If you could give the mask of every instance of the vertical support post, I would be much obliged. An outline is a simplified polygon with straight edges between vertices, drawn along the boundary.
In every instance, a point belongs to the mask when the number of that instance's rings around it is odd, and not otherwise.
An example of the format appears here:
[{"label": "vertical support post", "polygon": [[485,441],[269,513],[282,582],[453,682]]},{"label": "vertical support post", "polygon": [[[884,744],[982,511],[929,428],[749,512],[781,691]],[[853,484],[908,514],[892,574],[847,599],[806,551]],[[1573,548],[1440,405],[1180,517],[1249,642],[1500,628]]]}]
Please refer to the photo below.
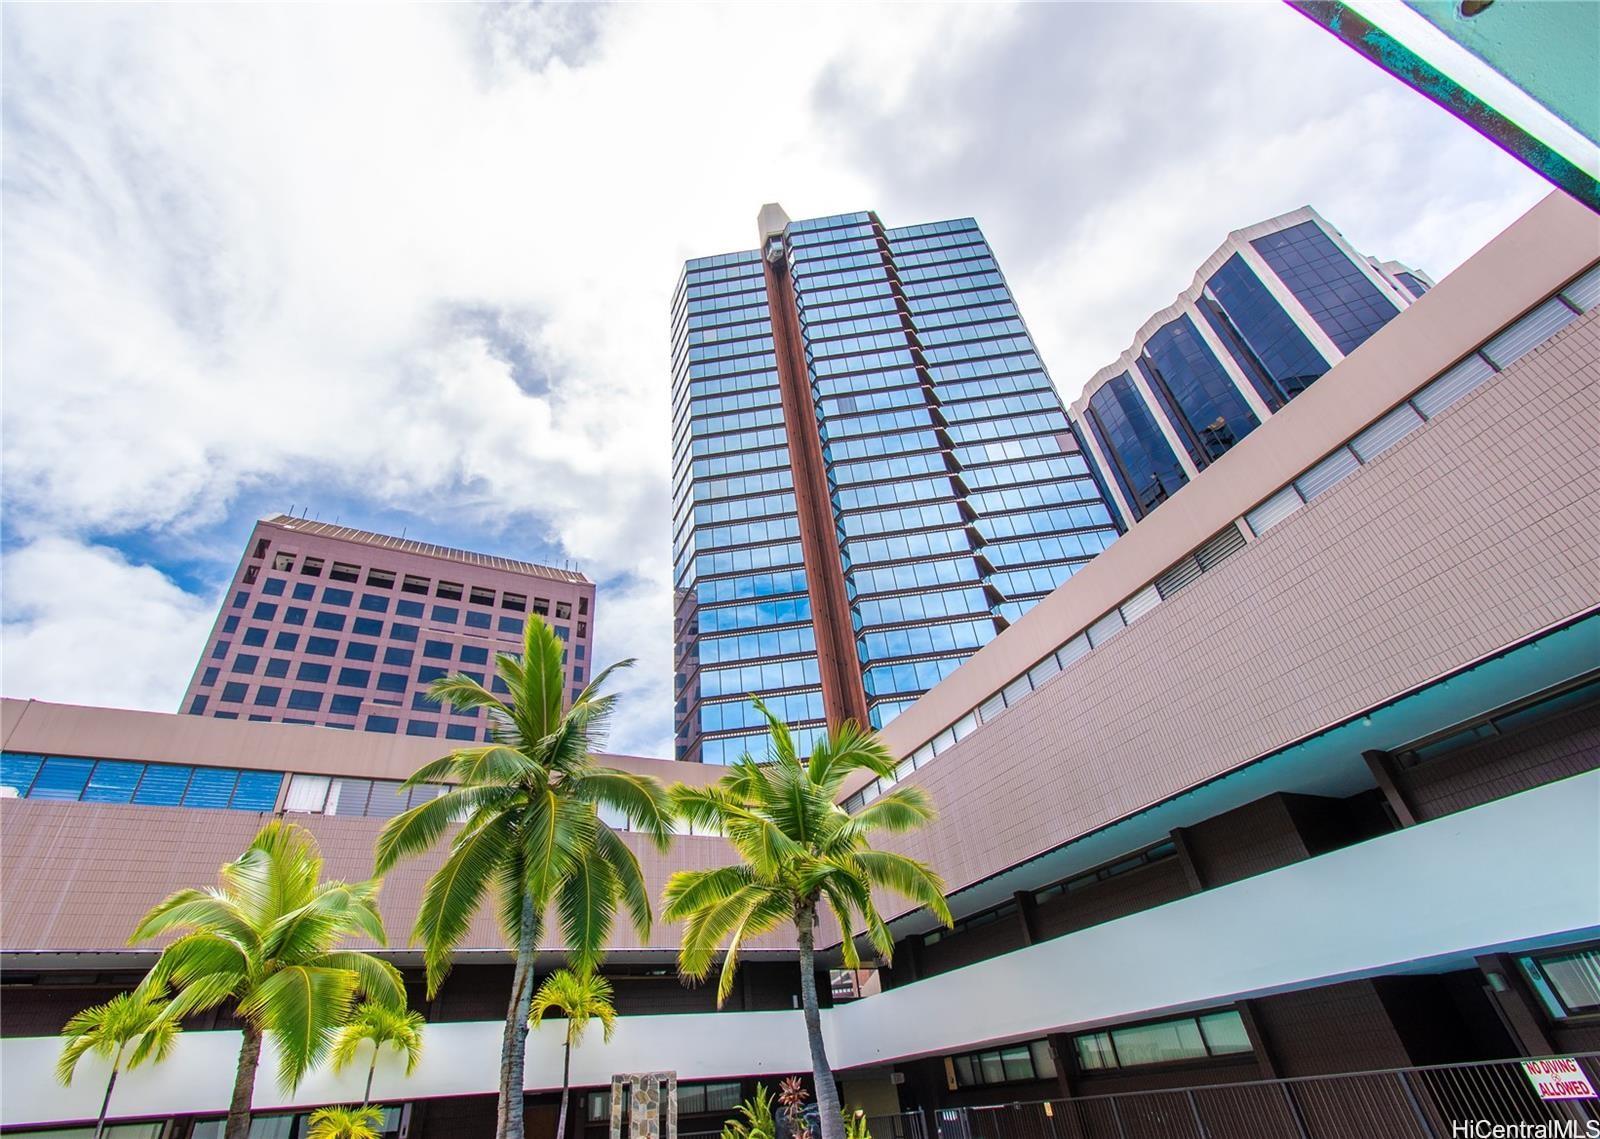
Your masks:
[{"label": "vertical support post", "polygon": [[665,1073],[667,1104],[667,1134],[666,1139],[677,1139],[678,1133],[678,1119],[677,1080],[675,1071]]},{"label": "vertical support post", "polygon": [[1438,1139],[1437,1134],[1427,1116],[1423,1110],[1409,1079],[1408,1074],[1404,1071],[1396,1072],[1396,1076],[1407,1101],[1417,1121],[1421,1134],[1429,1139]]},{"label": "vertical support post", "polygon": [[1031,891],[1015,891],[1012,896],[1017,909],[1018,926],[1024,946],[1031,946],[1038,940],[1035,925],[1035,901]]},{"label": "vertical support post", "polygon": [[613,1076],[611,1083],[610,1109],[609,1120],[609,1139],[621,1139],[621,1130],[624,1078],[621,1074]]},{"label": "vertical support post", "polygon": [[1284,1098],[1286,1109],[1300,1139],[1311,1139],[1299,1106],[1291,1092],[1289,1083],[1280,1081],[1279,1086]]},{"label": "vertical support post", "polygon": [[1188,828],[1180,827],[1172,829],[1170,836],[1175,848],[1180,866],[1184,874],[1191,893],[1198,893],[1205,889],[1205,885],[1194,858],[1192,844],[1190,840]]},{"label": "vertical support post", "polygon": [[1412,805],[1400,786],[1394,759],[1388,752],[1379,750],[1366,750],[1362,755],[1386,802],[1401,827],[1415,826],[1418,820]]},{"label": "vertical support post", "polygon": [[1199,1139],[1207,1139],[1207,1131],[1200,1116],[1193,1091],[1189,1090],[1185,1094]]}]

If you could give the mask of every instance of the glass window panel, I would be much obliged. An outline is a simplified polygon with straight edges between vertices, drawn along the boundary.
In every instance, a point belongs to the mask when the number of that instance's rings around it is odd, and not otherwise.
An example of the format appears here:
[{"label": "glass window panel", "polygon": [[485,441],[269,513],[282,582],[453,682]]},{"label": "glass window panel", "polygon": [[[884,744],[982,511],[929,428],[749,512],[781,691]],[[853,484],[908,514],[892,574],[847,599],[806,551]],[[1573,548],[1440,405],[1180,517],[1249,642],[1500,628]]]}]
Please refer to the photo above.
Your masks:
[{"label": "glass window panel", "polygon": [[1093,1033],[1076,1037],[1074,1042],[1078,1053],[1079,1066],[1085,1070],[1096,1070],[1113,1068],[1117,1066],[1116,1056],[1112,1049],[1109,1033]]},{"label": "glass window panel", "polygon": [[94,767],[95,760],[59,757],[50,757],[45,760],[35,780],[30,798],[76,801],[82,794]]},{"label": "glass window panel", "polygon": [[1600,304],[1600,266],[1591,269],[1575,280],[1562,291],[1567,300],[1583,312],[1587,312]]},{"label": "glass window panel", "polygon": [[1006,1080],[1011,1081],[1029,1080],[1035,1078],[1031,1052],[1027,1045],[1003,1049],[1000,1054]]},{"label": "glass window panel", "polygon": [[1421,426],[1424,421],[1415,409],[1408,403],[1401,405],[1374,423],[1351,440],[1350,447],[1363,463],[1369,463]]},{"label": "glass window panel", "polygon": [[0,786],[8,795],[13,793],[18,797],[26,796],[33,781],[37,775],[42,762],[42,756],[31,754],[7,752],[0,756]]},{"label": "glass window panel", "polygon": [[293,1114],[261,1118],[257,1117],[251,1120],[248,1139],[290,1139],[293,1133],[296,1118]]},{"label": "glass window panel", "polygon": [[94,771],[82,797],[84,802],[116,803],[127,803],[132,801],[134,791],[145,768],[143,763],[115,760],[100,760],[95,765]]},{"label": "glass window panel", "polygon": [[133,798],[135,804],[170,806],[180,805],[195,768],[187,765],[148,764]]},{"label": "glass window panel", "polygon": [[1304,504],[1299,493],[1292,485],[1281,490],[1246,515],[1246,521],[1255,535],[1260,536],[1299,509]]},{"label": "glass window panel", "polygon": [[1497,367],[1504,369],[1575,319],[1577,314],[1558,298],[1552,298],[1533,310],[1483,346],[1483,351]]},{"label": "glass window panel", "polygon": [[323,811],[328,796],[331,779],[325,776],[294,774],[291,778],[289,789],[285,802],[285,811],[319,813]]},{"label": "glass window panel", "polygon": [[972,1086],[976,1084],[977,1080],[972,1056],[963,1055],[954,1058],[954,1065],[958,1086]]},{"label": "glass window panel", "polygon": [[1493,369],[1482,356],[1474,354],[1438,377],[1414,396],[1412,401],[1421,413],[1431,419],[1471,392],[1495,374]]},{"label": "glass window panel", "polygon": [[[409,794],[408,807],[414,807],[431,800],[444,793],[447,788],[433,785],[424,785],[411,788]],[[472,729],[468,728],[469,734]]]},{"label": "glass window panel", "polygon": [[361,815],[365,813],[367,801],[372,785],[371,780],[342,778],[334,781],[327,800],[326,813],[332,815]]},{"label": "glass window panel", "polygon": [[1398,313],[1398,306],[1376,286],[1334,240],[1315,223],[1309,221],[1254,239],[1251,244],[1343,353],[1349,354]]},{"label": "glass window panel", "polygon": [[1150,335],[1138,364],[1169,413],[1196,464],[1203,465],[1216,458],[1259,425],[1257,417],[1187,315],[1182,315]]},{"label": "glass window panel", "polygon": [[1359,461],[1348,447],[1341,447],[1296,480],[1294,485],[1306,502],[1312,501],[1353,473],[1359,468]]},{"label": "glass window panel", "polygon": [[1156,424],[1154,417],[1126,372],[1103,384],[1090,398],[1090,426],[1112,467],[1112,473],[1136,511],[1141,517],[1186,483],[1187,476]]},{"label": "glass window panel", "polygon": [[188,807],[211,808],[224,808],[228,806],[237,781],[239,772],[235,769],[196,767],[183,800],[183,805]]},{"label": "glass window panel", "polygon": [[276,805],[283,778],[282,773],[262,771],[240,771],[231,806],[236,809],[256,811],[272,811]]},{"label": "glass window panel", "polygon": [[1252,1051],[1251,1044],[1239,1012],[1230,1010],[1198,1017],[1198,1021],[1206,1043],[1213,1055],[1223,1055]]},{"label": "glass window panel", "polygon": [[1600,1011],[1600,950],[1590,949],[1573,953],[1539,959],[1538,966],[1568,1014]]},{"label": "glass window panel", "polygon": [[1118,1058],[1123,1066],[1160,1063],[1207,1056],[1206,1047],[1197,1024],[1192,1018],[1133,1027],[1116,1029],[1112,1033]]},{"label": "glass window panel", "polygon": [[977,1058],[980,1081],[986,1084],[1005,1082],[1005,1071],[1000,1051],[992,1051],[979,1054]]},{"label": "glass window panel", "polygon": [[382,818],[391,818],[407,809],[407,792],[401,790],[401,783],[397,781],[374,781],[366,811],[366,815]]}]

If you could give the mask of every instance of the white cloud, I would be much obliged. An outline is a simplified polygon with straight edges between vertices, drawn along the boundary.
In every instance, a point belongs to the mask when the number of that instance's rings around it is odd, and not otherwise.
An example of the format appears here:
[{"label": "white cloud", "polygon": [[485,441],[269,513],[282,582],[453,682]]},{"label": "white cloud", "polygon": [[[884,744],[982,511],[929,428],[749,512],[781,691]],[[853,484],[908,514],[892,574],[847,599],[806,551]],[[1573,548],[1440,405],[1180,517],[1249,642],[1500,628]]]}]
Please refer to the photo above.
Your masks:
[{"label": "white cloud", "polygon": [[[136,533],[188,552],[254,495],[360,504],[470,524],[538,560],[574,559],[600,581],[597,657],[637,656],[614,746],[665,755],[670,743],[668,304],[683,258],[751,245],[755,209],[777,198],[797,217],[875,206],[892,225],[974,212],[993,236],[1064,391],[1121,348],[1145,314],[1168,301],[1225,230],[1308,199],[1372,251],[1443,268],[1533,200],[1538,181],[1281,7],[1189,17],[1193,7],[724,6],[10,6],[5,9],[4,461],[8,540],[94,576],[114,563],[100,545]],[[9,691],[46,690],[74,700],[169,708],[194,664],[172,637],[131,636],[132,618],[97,610],[146,687],[75,671],[49,654],[77,643],[82,627],[69,609],[46,608],[7,630]],[[139,566],[119,565],[177,630],[187,630],[212,598],[150,587]],[[1183,111],[1198,84],[1216,145],[1194,145]],[[1091,68],[1082,45],[1111,45],[1122,71]],[[1149,147],[1131,180],[1111,158]],[[1234,61],[1221,80],[1208,50]],[[1179,120],[1157,138],[1157,111]]]},{"label": "white cloud", "polygon": [[3,679],[6,696],[175,711],[215,618],[219,597],[189,593],[150,566],[132,565],[115,551],[49,536],[4,556],[0,568],[5,584],[3,603]]}]

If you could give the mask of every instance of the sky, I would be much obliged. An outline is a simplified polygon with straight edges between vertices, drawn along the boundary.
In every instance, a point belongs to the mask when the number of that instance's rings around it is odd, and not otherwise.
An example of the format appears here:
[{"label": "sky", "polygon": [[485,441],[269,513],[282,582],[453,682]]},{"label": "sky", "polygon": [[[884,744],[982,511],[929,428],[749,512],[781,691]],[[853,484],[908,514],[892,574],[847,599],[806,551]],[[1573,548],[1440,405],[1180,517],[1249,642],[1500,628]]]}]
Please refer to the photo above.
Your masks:
[{"label": "sky", "polygon": [[610,749],[642,755],[671,755],[669,302],[685,258],[753,247],[758,207],[779,200],[794,219],[871,208],[890,226],[973,215],[986,232],[1064,399],[1119,353],[1150,313],[1169,304],[1230,230],[1311,203],[1361,250],[1443,276],[1547,193],[1545,184],[1471,130],[1370,65],[1282,3],[1231,4],[346,6],[3,5],[0,433],[0,691],[9,696],[175,711],[255,518],[280,511],[581,570],[597,581],[596,661],[632,656]]}]

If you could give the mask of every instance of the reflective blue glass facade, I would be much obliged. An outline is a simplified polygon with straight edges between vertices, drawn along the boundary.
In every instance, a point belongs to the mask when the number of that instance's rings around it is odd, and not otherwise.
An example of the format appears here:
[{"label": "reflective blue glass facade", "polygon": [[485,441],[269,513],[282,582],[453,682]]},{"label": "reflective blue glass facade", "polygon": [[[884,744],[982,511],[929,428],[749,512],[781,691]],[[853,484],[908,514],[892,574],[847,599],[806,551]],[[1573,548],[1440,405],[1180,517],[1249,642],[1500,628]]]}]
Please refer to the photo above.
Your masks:
[{"label": "reflective blue glass facade", "polygon": [[752,251],[689,261],[674,299],[673,445],[676,717],[677,757],[725,764],[758,742],[736,729],[751,727],[747,693],[762,693],[802,732],[822,724],[816,649],[766,290],[759,254]]},{"label": "reflective blue glass facade", "polygon": [[0,787],[19,798],[156,806],[177,806],[269,812],[275,808],[283,778],[282,772],[7,752],[0,754]]},{"label": "reflective blue glass facade", "polygon": [[1238,254],[1233,255],[1208,281],[1202,309],[1217,326],[1232,330],[1229,348],[1238,347],[1241,366],[1266,378],[1281,403],[1290,400],[1327,371],[1331,362],[1315,347],[1300,326]]},{"label": "reflective blue glass facade", "polygon": [[1115,477],[1126,499],[1141,517],[1163,501],[1188,481],[1188,477],[1126,372],[1106,383],[1091,397],[1088,416],[1089,425],[1102,452],[1109,456]]},{"label": "reflective blue glass facade", "polygon": [[1349,354],[1397,314],[1399,308],[1317,224],[1305,222],[1255,239],[1252,244],[1343,354]]},{"label": "reflective blue glass facade", "polygon": [[[805,371],[798,407],[821,444],[831,527],[827,545],[844,572],[854,650],[871,722],[880,727],[1113,540],[1118,529],[987,243],[971,218],[890,230],[864,212],[789,223],[775,247],[792,285]],[[791,724],[820,727],[823,714],[795,499],[761,260],[755,251],[689,262],[675,304],[675,516],[678,587],[678,758],[723,763],[761,741],[746,710],[749,692],[782,699]],[[732,363],[713,382],[738,382],[737,409],[702,370],[712,358]],[[740,466],[705,468],[694,465],[698,455],[726,456]]]},{"label": "reflective blue glass facade", "polygon": [[1258,419],[1186,314],[1164,326],[1150,337],[1138,365],[1172,421],[1183,429],[1180,435],[1197,465],[1219,457],[1260,423]]},{"label": "reflective blue glass facade", "polygon": [[1094,444],[1089,458],[1103,467],[1133,520],[1146,514],[1322,376],[1427,289],[1419,277],[1393,262],[1380,265],[1355,253],[1312,210],[1302,209],[1232,234],[1172,307],[1146,324],[1122,358],[1099,372],[1074,407],[1075,430]]}]

